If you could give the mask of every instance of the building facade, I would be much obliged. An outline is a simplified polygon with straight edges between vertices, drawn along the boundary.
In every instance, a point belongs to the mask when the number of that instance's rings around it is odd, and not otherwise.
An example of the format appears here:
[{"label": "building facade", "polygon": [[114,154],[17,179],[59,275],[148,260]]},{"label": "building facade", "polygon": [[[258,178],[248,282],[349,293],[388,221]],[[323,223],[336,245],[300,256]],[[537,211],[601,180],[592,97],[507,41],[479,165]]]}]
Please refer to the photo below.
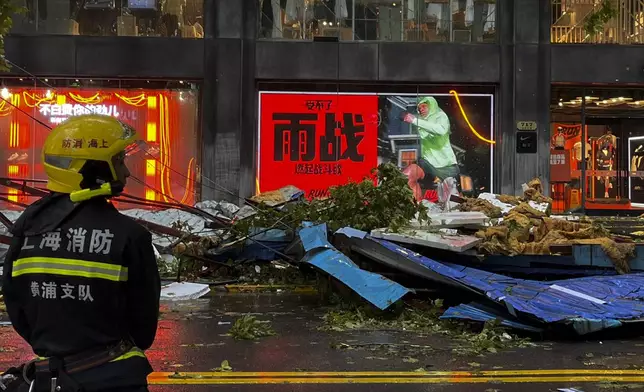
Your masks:
[{"label": "building facade", "polygon": [[[638,87],[644,83],[644,65],[639,44],[644,33],[644,2],[632,0],[155,0],[146,1],[94,0],[79,4],[69,0],[27,1],[27,12],[14,18],[13,34],[5,40],[7,57],[15,66],[3,78],[4,107],[0,107],[0,137],[6,140],[0,169],[9,175],[39,178],[37,158],[42,129],[75,114],[90,111],[116,114],[134,123],[157,150],[134,169],[142,183],[132,192],[150,199],[191,202],[198,198],[235,200],[291,183],[315,196],[347,178],[359,179],[380,162],[391,161],[408,170],[423,158],[425,171],[458,165],[461,188],[467,192],[518,193],[525,182],[540,177],[562,211],[580,206],[601,208],[605,204],[636,207],[639,199],[638,154],[639,106],[644,100]],[[423,189],[423,196],[435,197]]]}]

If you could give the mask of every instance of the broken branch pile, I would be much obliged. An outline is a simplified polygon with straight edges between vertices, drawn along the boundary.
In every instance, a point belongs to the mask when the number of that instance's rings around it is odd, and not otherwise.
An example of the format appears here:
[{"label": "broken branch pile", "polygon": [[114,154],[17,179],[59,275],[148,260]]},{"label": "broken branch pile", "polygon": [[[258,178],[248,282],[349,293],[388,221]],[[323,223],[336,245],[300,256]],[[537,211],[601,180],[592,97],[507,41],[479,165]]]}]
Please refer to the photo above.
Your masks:
[{"label": "broken branch pile", "polygon": [[461,211],[480,211],[492,218],[502,218],[498,224],[483,228],[474,234],[483,241],[476,247],[481,251],[487,254],[499,254],[511,256],[520,255],[549,255],[553,253],[551,249],[552,245],[599,245],[613,262],[617,271],[621,273],[630,273],[629,261],[635,256],[635,244],[615,241],[614,236],[600,225],[586,218],[578,222],[574,222],[548,217],[549,208],[535,209],[534,205],[552,202],[549,198],[544,197],[541,193],[541,183],[537,178],[529,183],[523,197],[517,197],[502,195],[495,197],[499,202],[511,206],[508,212],[504,213],[500,207],[485,199],[467,199],[461,206]]}]

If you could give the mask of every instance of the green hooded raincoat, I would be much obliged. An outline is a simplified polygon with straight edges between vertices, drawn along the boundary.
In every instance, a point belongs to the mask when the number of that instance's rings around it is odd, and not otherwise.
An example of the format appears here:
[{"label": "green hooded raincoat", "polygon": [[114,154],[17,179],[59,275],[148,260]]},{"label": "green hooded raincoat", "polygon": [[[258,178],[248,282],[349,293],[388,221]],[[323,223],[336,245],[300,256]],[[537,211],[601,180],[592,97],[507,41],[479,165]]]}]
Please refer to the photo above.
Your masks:
[{"label": "green hooded raincoat", "polygon": [[417,127],[418,133],[421,139],[421,156],[435,168],[441,168],[458,164],[450,142],[450,124],[449,119],[445,112],[439,107],[435,98],[430,96],[421,98],[417,105],[426,104],[430,107],[427,117],[422,117],[419,113],[413,124]]}]

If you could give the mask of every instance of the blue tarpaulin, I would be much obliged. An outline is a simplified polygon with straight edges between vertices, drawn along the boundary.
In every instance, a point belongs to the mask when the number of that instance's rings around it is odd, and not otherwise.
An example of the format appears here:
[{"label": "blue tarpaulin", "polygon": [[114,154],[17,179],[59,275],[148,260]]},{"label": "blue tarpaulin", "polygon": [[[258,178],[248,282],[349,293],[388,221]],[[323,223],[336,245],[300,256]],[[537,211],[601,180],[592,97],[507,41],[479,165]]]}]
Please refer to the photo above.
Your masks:
[{"label": "blue tarpaulin", "polygon": [[[368,236],[368,240],[374,241],[390,251],[394,252],[419,265],[474,290],[507,309],[508,314],[521,320],[525,319],[535,323],[570,323],[579,335],[622,325],[622,321],[644,319],[644,274],[634,274],[614,276],[595,276],[547,282],[518,279],[459,265],[435,261],[391,242],[378,239]],[[446,312],[444,317],[465,318],[469,311],[472,315],[471,319],[479,319],[483,316],[469,308],[461,306]]]},{"label": "blue tarpaulin", "polygon": [[246,241],[243,251],[239,257],[254,260],[270,261],[275,260],[277,256],[277,252],[283,252],[286,247],[292,242],[292,234],[290,237],[285,230],[273,229],[268,230],[261,228],[252,228],[249,234],[250,239]]},{"label": "blue tarpaulin", "polygon": [[365,299],[383,311],[407,294],[410,290],[380,275],[360,269],[356,264],[327,241],[327,229],[326,224],[301,228],[299,234],[306,253],[302,261],[312,264],[342,282]]},{"label": "blue tarpaulin", "polygon": [[448,308],[441,317],[443,319],[463,319],[484,322],[499,320],[502,325],[531,332],[542,332],[544,329],[513,320],[509,314],[505,315],[491,309],[487,309],[484,305],[477,303],[472,303],[468,304],[463,304]]}]

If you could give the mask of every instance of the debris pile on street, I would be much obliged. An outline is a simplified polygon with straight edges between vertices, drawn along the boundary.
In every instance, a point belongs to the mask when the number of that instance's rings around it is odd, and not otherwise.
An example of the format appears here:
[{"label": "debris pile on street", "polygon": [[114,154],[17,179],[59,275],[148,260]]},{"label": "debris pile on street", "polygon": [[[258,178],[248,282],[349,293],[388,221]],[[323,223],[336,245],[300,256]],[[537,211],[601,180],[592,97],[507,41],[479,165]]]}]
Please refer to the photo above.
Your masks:
[{"label": "debris pile on street", "polygon": [[[551,200],[543,195],[543,184],[537,179],[525,184],[522,196],[482,193],[476,198],[461,198],[455,195],[441,203],[417,202],[404,174],[393,164],[382,164],[368,179],[331,188],[327,199],[306,200],[302,191],[291,185],[246,199],[241,207],[225,201],[205,200],[193,206],[155,201],[151,202],[125,196],[116,199],[124,213],[151,230],[160,273],[166,281],[161,297],[170,301],[199,298],[218,288],[316,286],[321,293],[339,295],[346,302],[364,305],[377,312],[374,317],[357,312],[328,313],[323,323],[328,330],[367,328],[385,322],[404,330],[454,334],[455,329],[443,320],[468,320],[487,326],[478,332],[460,331],[465,340],[480,347],[473,351],[492,351],[507,345],[521,346],[521,340],[498,329],[509,328],[535,333],[566,330],[582,335],[644,320],[644,275],[630,272],[640,270],[637,244],[630,238],[587,218],[551,216]],[[522,279],[491,271],[500,266],[532,271],[531,263],[565,267],[572,277],[583,267],[585,277],[546,281]],[[249,317],[239,319],[229,333],[241,339],[255,339],[273,333],[268,325]],[[18,218],[19,211],[5,211],[0,214],[0,245],[10,240],[5,227]],[[424,300],[430,310],[402,305],[412,298]],[[450,306],[436,306],[435,298],[449,298]],[[127,202],[137,205],[134,209],[122,208]]]},{"label": "debris pile on street", "polygon": [[474,234],[483,241],[477,244],[478,250],[487,255],[549,255],[554,253],[552,247],[556,245],[599,245],[613,263],[619,273],[630,273],[629,261],[635,257],[635,245],[634,241],[624,242],[624,237],[617,237],[599,224],[586,218],[576,222],[550,217],[550,199],[542,195],[542,186],[539,179],[532,179],[524,188],[524,195],[520,197],[504,195],[481,194],[477,199],[466,199],[460,206],[460,211],[480,211],[491,219],[498,218],[495,222],[483,227]]}]

